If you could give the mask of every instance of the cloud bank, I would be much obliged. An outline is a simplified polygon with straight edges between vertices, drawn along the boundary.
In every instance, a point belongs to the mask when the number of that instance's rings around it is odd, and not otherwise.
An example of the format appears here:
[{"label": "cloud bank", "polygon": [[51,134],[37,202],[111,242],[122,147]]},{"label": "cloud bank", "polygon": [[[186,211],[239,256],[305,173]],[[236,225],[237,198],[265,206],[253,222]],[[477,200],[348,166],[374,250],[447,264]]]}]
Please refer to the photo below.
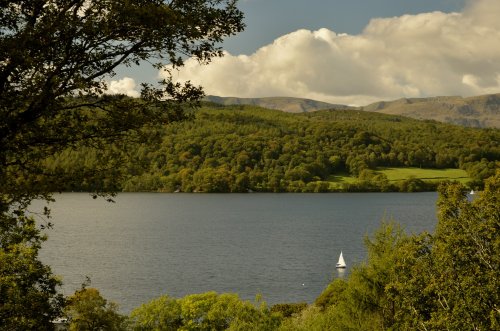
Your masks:
[{"label": "cloud bank", "polygon": [[134,79],[129,77],[125,77],[119,80],[114,80],[107,83],[107,87],[106,94],[123,94],[132,97],[139,97],[140,93],[136,89],[137,85]]},{"label": "cloud bank", "polygon": [[422,97],[440,95],[458,95],[467,96],[500,92],[500,0],[470,0],[461,13],[449,13],[435,12],[389,18],[372,19],[360,35],[339,34],[325,28],[315,31],[299,30],[278,38],[271,44],[261,48],[251,55],[234,55],[226,53],[225,57],[215,59],[209,66],[201,66],[190,58],[175,76],[176,81],[189,81],[203,86],[207,94],[244,97],[287,96],[310,98],[334,103],[364,105],[374,101],[410,97]]}]

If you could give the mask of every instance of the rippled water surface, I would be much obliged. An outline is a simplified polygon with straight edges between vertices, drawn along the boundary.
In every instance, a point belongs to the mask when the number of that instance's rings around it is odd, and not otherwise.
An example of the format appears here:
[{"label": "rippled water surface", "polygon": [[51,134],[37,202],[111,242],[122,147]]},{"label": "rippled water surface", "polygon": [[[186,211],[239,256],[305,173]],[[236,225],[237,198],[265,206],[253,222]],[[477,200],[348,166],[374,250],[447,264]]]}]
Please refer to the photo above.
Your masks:
[{"label": "rippled water surface", "polygon": [[72,294],[89,275],[93,287],[98,287],[105,297],[118,303],[124,313],[164,293],[176,297],[213,290],[220,292],[235,292],[245,299],[253,300],[258,293],[270,304],[284,302],[313,301],[333,277],[346,277],[334,269],[341,250],[349,267],[365,258],[364,236],[373,232],[383,221],[393,219],[404,225],[408,232],[433,231],[436,221],[436,193],[278,194],[179,194],[125,193],[118,196],[115,203],[91,199],[88,194],[68,193],[56,196],[56,202],[51,205],[55,229],[48,231],[49,237],[42,250],[42,259],[53,267],[54,272],[63,277],[65,294]]}]

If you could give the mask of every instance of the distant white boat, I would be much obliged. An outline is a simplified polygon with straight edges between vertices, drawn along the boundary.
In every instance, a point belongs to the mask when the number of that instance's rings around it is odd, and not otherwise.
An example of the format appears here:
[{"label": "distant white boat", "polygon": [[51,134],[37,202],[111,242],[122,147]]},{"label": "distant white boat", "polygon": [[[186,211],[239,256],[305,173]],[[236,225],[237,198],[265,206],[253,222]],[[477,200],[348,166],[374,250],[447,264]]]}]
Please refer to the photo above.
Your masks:
[{"label": "distant white boat", "polygon": [[343,257],[342,251],[341,251],[338,262],[337,261],[336,268],[346,268],[346,264]]},{"label": "distant white boat", "polygon": [[470,195],[474,195],[475,194],[474,190],[471,190],[470,193]]}]

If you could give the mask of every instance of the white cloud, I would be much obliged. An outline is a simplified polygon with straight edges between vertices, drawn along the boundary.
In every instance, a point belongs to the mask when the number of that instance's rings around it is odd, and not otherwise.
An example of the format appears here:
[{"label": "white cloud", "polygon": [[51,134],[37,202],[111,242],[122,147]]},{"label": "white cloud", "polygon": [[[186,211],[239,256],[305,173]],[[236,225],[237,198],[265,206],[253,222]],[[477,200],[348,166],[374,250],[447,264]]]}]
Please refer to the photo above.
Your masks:
[{"label": "white cloud", "polygon": [[189,80],[204,87],[207,94],[246,97],[271,96],[290,96],[310,98],[344,104],[365,104],[382,99],[393,99],[403,97],[421,97],[439,95],[470,95],[500,92],[500,4],[499,0],[470,0],[462,13],[450,13],[434,12],[390,18],[373,19],[359,35],[338,34],[325,28],[315,31],[299,30],[278,38],[271,44],[263,47],[251,55],[232,55],[227,53],[224,58],[216,59],[208,66],[200,66],[195,60],[188,60],[175,77],[179,81]]},{"label": "white cloud", "polygon": [[128,77],[124,77],[123,79],[118,80],[114,80],[107,83],[108,88],[107,89],[106,94],[123,94],[132,97],[139,97],[140,93],[136,90],[136,84],[134,79]]}]

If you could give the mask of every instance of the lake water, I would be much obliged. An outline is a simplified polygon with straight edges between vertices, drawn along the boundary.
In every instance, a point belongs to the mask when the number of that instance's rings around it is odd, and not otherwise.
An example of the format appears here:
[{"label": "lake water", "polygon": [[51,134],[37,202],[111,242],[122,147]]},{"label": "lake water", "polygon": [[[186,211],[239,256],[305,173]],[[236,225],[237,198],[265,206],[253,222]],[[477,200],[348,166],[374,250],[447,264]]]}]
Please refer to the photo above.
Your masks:
[{"label": "lake water", "polygon": [[[117,302],[124,313],[164,293],[178,298],[188,294],[210,291],[238,293],[244,299],[253,300],[259,293],[268,304],[291,302],[313,302],[333,277],[345,277],[352,265],[363,260],[367,254],[362,239],[379,227],[383,219],[394,219],[403,225],[408,232],[433,231],[436,223],[436,193],[343,193],[321,194],[189,194],[123,193],[118,196],[115,203],[108,203],[101,199],[94,200],[86,193],[67,193],[56,196],[56,203],[50,204],[55,228],[48,231],[49,237],[41,252],[41,259],[52,266],[55,273],[62,276],[64,282],[63,293],[70,296],[89,276],[93,287],[97,287],[107,299]],[[343,275],[334,268],[341,250],[348,266]]]}]

